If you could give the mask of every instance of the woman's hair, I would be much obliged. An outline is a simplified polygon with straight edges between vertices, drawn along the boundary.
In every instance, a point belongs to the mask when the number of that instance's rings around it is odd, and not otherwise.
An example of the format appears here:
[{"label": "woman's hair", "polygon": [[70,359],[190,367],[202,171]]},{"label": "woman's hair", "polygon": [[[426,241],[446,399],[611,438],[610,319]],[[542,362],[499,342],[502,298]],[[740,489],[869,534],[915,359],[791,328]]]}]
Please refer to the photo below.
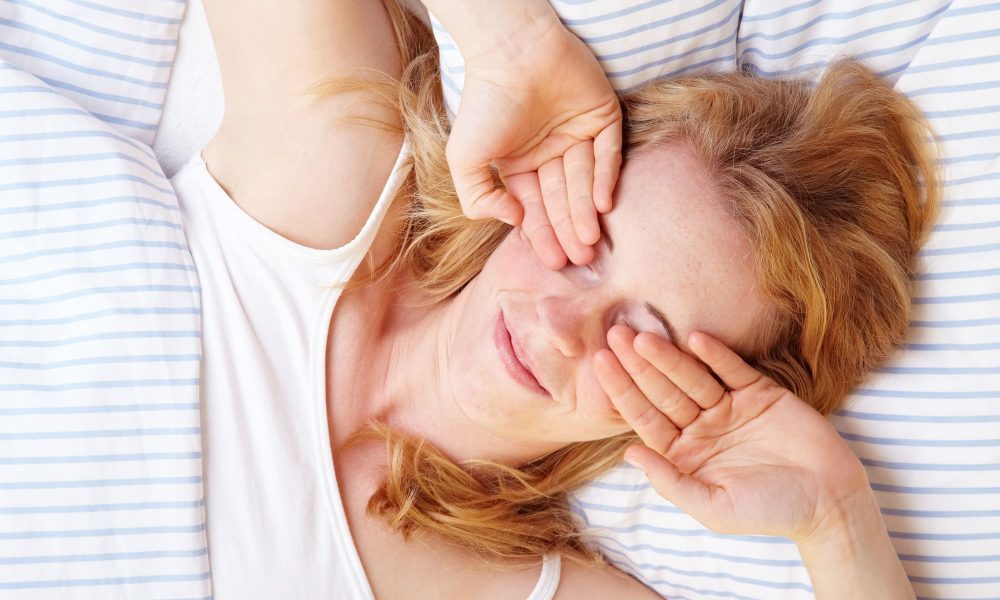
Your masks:
[{"label": "woman's hair", "polygon": [[[718,196],[751,246],[756,283],[771,309],[742,358],[826,415],[838,407],[846,395],[902,342],[909,322],[915,256],[936,217],[940,199],[931,130],[916,105],[859,63],[846,59],[832,64],[818,82],[766,79],[740,72],[659,80],[623,97],[626,158],[672,140],[689,143],[714,182]],[[389,459],[386,479],[369,501],[368,512],[381,516],[403,533],[431,532],[459,544],[485,558],[512,565],[554,551],[573,559],[599,561],[599,555],[588,546],[568,506],[567,493],[620,462],[625,448],[639,440],[632,434],[573,444],[518,467],[480,461],[459,466],[430,445],[376,423],[355,439],[384,441]],[[368,83],[397,105],[402,115],[413,167],[400,200],[407,202],[397,249],[389,262],[371,270],[368,284],[405,268],[432,302],[445,300],[463,288],[481,269],[511,228],[495,220],[469,221],[462,212],[444,155],[450,125],[443,104],[436,44],[424,23],[391,0],[384,0],[395,30],[404,69],[402,80],[393,86]]]}]

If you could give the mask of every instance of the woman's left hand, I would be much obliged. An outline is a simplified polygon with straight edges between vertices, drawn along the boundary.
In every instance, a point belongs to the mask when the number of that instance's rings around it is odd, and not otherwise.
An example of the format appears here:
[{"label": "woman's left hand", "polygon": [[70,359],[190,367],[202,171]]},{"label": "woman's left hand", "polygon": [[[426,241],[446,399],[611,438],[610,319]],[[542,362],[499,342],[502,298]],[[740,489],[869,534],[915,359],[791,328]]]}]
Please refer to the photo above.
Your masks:
[{"label": "woman's left hand", "polygon": [[863,466],[829,422],[797,396],[754,369],[721,342],[700,331],[689,336],[690,349],[725,383],[725,388],[699,362],[663,338],[650,333],[633,334],[626,326],[616,326],[607,333],[611,350],[601,350],[594,358],[597,376],[617,410],[646,444],[627,449],[626,458],[645,472],[657,492],[709,528],[721,533],[778,535],[802,543],[818,539],[840,528],[858,511],[873,506],[872,494]]}]

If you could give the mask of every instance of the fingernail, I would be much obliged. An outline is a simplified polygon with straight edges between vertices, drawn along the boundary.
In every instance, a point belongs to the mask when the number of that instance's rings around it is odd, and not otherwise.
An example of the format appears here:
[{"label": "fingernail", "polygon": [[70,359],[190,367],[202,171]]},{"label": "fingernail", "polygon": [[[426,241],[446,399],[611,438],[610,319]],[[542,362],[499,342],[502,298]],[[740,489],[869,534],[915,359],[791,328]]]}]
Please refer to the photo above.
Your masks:
[{"label": "fingernail", "polygon": [[496,218],[499,218],[497,219],[511,226],[515,226],[513,220],[507,217],[501,216],[500,216]]}]

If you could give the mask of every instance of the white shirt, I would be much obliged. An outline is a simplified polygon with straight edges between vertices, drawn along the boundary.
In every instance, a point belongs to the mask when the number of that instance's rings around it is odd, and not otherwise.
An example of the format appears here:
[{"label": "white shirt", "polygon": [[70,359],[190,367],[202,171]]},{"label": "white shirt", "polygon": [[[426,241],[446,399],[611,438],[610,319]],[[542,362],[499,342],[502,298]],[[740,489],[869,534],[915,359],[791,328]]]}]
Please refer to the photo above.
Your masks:
[{"label": "white shirt", "polygon": [[[341,290],[330,285],[348,280],[372,244],[386,212],[406,176],[403,148],[382,194],[360,233],[348,244],[332,250],[313,249],[294,243],[259,223],[237,205],[209,173],[200,153],[191,158],[171,180],[179,199],[184,226],[200,282],[202,306],[202,359],[200,385],[204,489],[210,566],[216,599],[292,598],[301,599],[374,598],[351,536],[334,471],[327,425],[325,367],[328,326]],[[558,556],[545,560],[542,575],[529,600],[552,598],[559,581]]]}]

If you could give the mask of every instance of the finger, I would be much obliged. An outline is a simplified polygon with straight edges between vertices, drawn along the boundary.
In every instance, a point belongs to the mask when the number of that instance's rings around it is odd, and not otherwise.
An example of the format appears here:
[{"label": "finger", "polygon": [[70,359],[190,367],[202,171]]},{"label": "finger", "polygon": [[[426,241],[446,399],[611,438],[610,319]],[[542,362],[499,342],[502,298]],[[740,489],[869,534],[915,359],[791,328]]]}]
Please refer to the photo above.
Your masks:
[{"label": "finger", "polygon": [[593,194],[594,178],[594,160],[593,143],[588,140],[579,143],[568,149],[563,159],[570,211],[577,239],[583,244],[592,245],[598,241],[600,234]]},{"label": "finger", "polygon": [[464,214],[470,219],[497,218],[511,225],[519,225],[523,216],[522,208],[512,195],[496,187],[493,174],[489,164],[472,161],[458,150],[458,146],[448,143],[446,150],[446,154],[456,191]]},{"label": "finger", "polygon": [[594,205],[602,214],[611,211],[613,194],[620,172],[622,161],[622,121],[619,119],[600,132],[594,140],[595,168],[593,186]]},{"label": "finger", "polygon": [[594,356],[594,367],[598,380],[618,412],[639,436],[646,445],[664,454],[679,434],[677,427],[660,411],[647,400],[610,350],[601,349]]},{"label": "finger", "polygon": [[702,409],[707,409],[716,405],[725,394],[725,390],[705,367],[664,338],[648,332],[642,332],[637,335],[634,341],[634,346],[637,353],[664,374],[688,397]]},{"label": "finger", "polygon": [[713,506],[715,498],[711,487],[689,474],[681,473],[674,464],[650,448],[639,446],[631,446],[625,453],[626,460],[642,470],[658,493],[664,498],[708,527],[718,526],[711,517],[712,512],[718,511],[718,507]]},{"label": "finger", "polygon": [[579,242],[576,236],[569,210],[563,162],[561,158],[557,158],[543,164],[538,171],[543,200],[549,222],[552,226],[559,242],[569,259],[575,264],[579,265],[589,263],[593,258],[594,252],[592,248]]},{"label": "finger", "polygon": [[681,430],[696,419],[702,409],[685,393],[654,365],[638,354],[634,347],[636,336],[627,326],[615,326],[608,333],[609,344],[622,365],[647,399],[663,413]]},{"label": "finger", "polygon": [[764,377],[761,373],[749,365],[738,355],[722,342],[704,332],[696,331],[689,334],[689,345],[694,353],[714,371],[731,390],[739,390],[752,385]]},{"label": "finger", "polygon": [[565,266],[567,259],[565,252],[560,244],[550,223],[543,202],[537,172],[531,172],[505,177],[504,182],[507,190],[515,196],[524,208],[524,216],[521,226],[533,249],[543,264],[554,270],[560,270]]}]

